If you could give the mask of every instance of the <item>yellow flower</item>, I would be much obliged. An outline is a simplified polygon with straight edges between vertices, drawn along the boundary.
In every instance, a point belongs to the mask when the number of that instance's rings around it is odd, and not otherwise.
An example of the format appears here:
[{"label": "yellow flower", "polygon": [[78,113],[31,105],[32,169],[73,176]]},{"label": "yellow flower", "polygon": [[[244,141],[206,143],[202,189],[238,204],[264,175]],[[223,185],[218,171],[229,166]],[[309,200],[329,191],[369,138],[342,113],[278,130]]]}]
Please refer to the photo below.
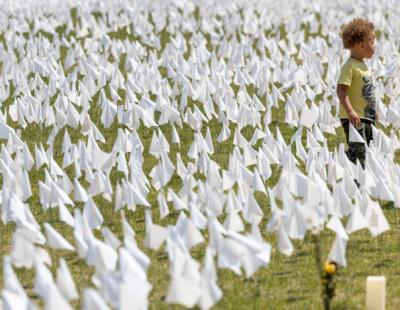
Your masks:
[{"label": "yellow flower", "polygon": [[336,264],[335,264],[332,262],[327,261],[324,265],[324,269],[325,273],[329,274],[330,275],[334,274],[336,271]]}]

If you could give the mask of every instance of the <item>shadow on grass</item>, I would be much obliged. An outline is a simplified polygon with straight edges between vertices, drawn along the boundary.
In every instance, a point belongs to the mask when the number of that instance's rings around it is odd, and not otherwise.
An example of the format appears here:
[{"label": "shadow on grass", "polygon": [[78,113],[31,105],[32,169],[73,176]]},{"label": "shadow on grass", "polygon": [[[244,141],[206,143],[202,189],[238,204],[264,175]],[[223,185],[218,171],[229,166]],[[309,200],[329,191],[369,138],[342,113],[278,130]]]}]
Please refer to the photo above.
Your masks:
[{"label": "shadow on grass", "polygon": [[394,202],[392,201],[381,201],[381,208],[384,209],[393,209],[394,207]]},{"label": "shadow on grass", "polygon": [[295,296],[291,296],[285,300],[287,301],[285,302],[290,303],[296,303],[302,301],[306,300],[305,299],[305,297]]}]

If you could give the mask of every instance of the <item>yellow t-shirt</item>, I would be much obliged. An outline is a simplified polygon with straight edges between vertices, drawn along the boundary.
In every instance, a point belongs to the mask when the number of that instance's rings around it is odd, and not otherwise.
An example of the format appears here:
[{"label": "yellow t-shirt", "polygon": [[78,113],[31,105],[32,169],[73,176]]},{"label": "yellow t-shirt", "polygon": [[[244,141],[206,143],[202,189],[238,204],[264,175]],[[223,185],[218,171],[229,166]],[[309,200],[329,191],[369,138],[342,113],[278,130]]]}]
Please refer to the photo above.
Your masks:
[{"label": "yellow t-shirt", "polygon": [[[353,58],[350,58],[343,66],[337,83],[349,86],[348,89],[348,96],[351,104],[356,113],[362,118],[368,119],[375,122],[376,116],[376,97],[375,86],[373,82],[371,72],[367,65],[363,62]],[[341,103],[339,113],[340,118],[348,119],[347,113]]]}]

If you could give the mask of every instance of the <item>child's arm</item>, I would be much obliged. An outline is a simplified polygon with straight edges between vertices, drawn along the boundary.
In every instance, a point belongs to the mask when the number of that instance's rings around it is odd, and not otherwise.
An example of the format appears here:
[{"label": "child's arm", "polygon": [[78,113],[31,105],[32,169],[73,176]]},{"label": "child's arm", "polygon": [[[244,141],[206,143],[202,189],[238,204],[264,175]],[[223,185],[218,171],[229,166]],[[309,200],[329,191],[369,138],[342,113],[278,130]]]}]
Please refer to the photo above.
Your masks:
[{"label": "child's arm", "polygon": [[349,98],[347,94],[347,90],[348,86],[343,84],[337,84],[337,87],[336,92],[340,102],[348,114],[349,120],[355,127],[359,127],[361,123],[360,117],[359,116],[354,110],[350,102]]}]

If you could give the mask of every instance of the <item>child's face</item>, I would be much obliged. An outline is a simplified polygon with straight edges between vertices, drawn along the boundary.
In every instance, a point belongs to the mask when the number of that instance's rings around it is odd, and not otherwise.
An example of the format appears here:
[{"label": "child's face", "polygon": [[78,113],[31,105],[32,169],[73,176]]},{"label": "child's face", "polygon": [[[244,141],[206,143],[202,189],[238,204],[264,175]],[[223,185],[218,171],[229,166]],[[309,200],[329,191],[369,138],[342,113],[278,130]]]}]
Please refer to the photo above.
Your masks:
[{"label": "child's face", "polygon": [[375,54],[375,41],[376,43],[375,36],[375,32],[371,32],[364,42],[359,43],[360,49],[363,55],[363,57],[368,59],[373,57],[372,56]]}]

